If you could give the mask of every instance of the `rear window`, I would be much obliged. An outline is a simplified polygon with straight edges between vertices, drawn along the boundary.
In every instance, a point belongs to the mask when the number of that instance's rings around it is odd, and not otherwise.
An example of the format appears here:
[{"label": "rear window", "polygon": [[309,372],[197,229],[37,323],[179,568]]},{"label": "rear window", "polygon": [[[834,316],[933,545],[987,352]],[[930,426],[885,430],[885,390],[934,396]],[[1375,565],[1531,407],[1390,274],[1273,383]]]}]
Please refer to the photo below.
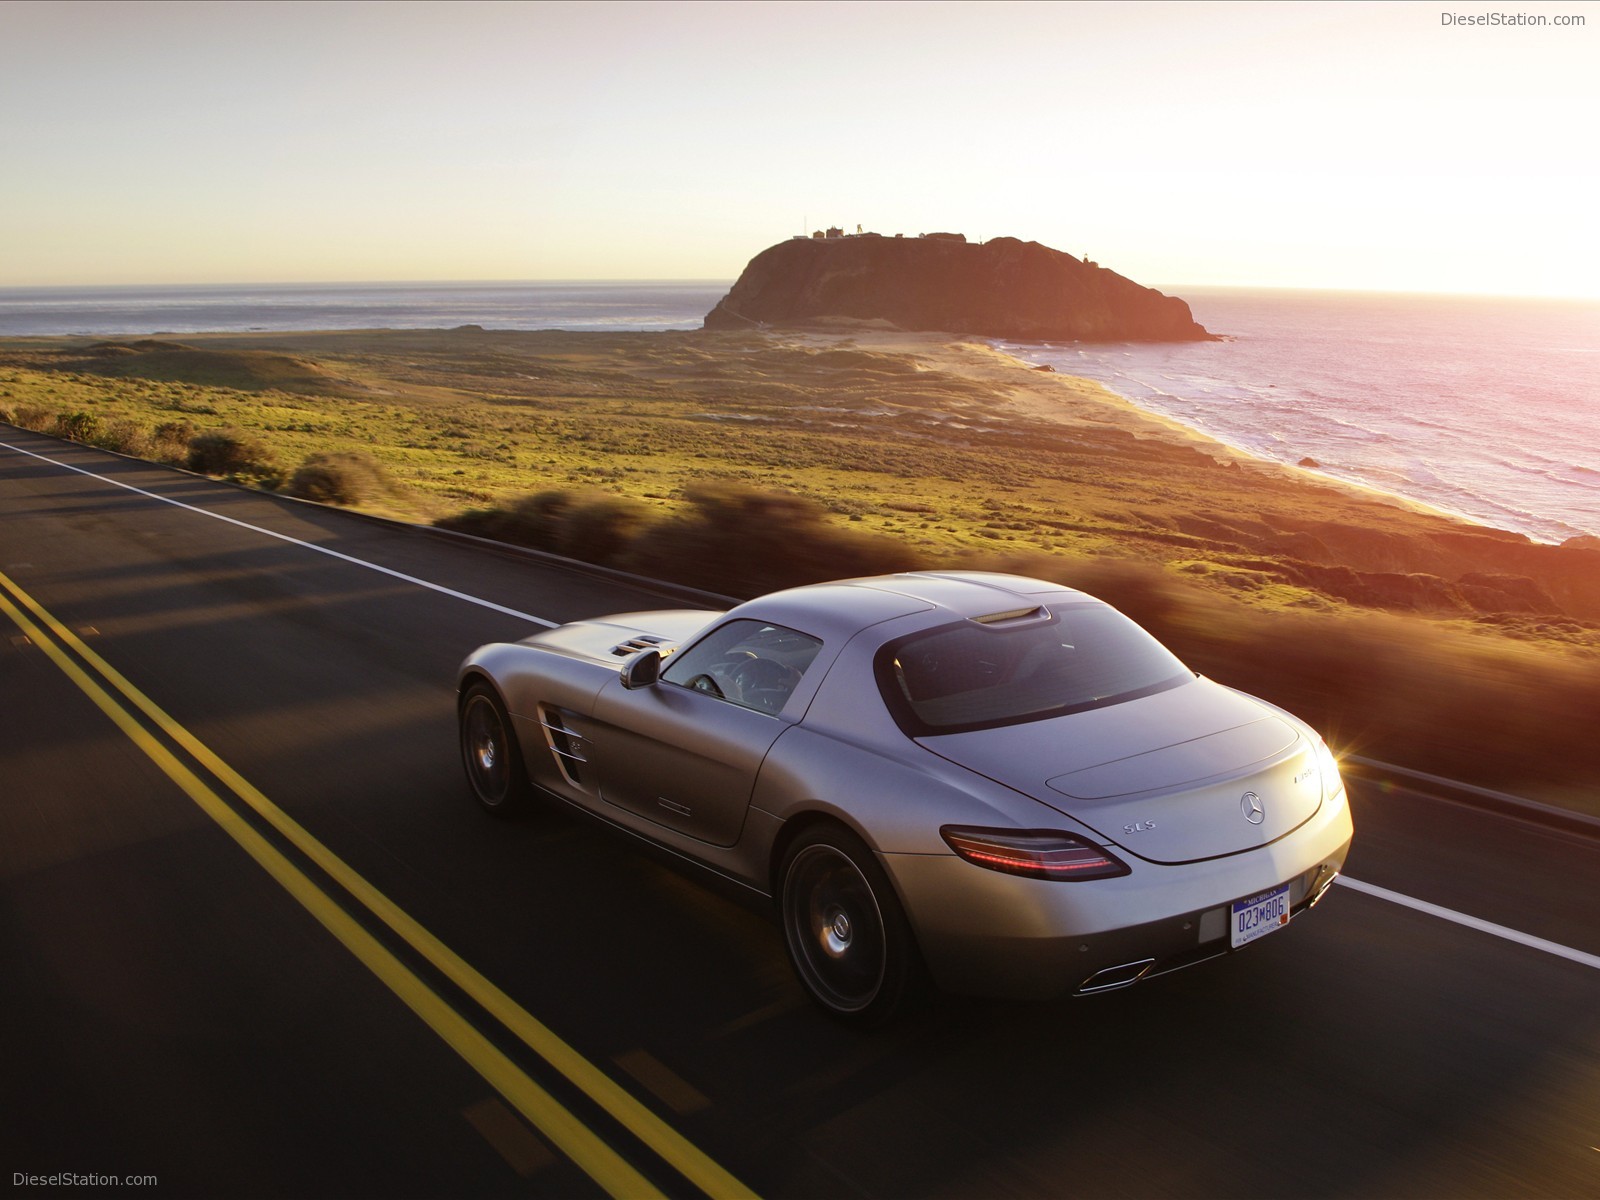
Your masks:
[{"label": "rear window", "polygon": [[965,620],[891,642],[880,651],[876,664],[879,685],[892,712],[911,736],[967,731],[1048,718],[1131,700],[1181,685],[1194,676],[1177,658],[1137,624],[1110,607],[1097,604],[1068,604],[1050,607],[1014,620],[983,623]]}]

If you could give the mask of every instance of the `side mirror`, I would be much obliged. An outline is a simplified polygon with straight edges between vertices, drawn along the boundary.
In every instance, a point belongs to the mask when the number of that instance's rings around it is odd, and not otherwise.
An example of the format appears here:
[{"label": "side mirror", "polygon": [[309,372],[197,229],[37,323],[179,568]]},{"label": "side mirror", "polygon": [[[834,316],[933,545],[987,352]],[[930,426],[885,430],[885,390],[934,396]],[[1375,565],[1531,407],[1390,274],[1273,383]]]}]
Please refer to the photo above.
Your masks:
[{"label": "side mirror", "polygon": [[659,679],[662,660],[661,652],[655,648],[636,653],[624,663],[620,672],[623,687],[631,690],[653,686]]}]

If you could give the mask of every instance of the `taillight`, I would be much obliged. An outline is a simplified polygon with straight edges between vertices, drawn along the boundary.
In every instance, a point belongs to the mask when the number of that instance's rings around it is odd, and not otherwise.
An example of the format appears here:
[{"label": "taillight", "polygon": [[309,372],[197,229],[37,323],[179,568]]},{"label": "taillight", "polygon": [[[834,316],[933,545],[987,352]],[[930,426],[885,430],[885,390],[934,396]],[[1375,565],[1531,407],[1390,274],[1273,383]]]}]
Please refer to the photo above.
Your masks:
[{"label": "taillight", "polygon": [[964,860],[991,870],[1032,878],[1056,880],[1086,880],[1128,875],[1131,868],[1100,847],[1071,833],[1047,830],[1007,830],[945,826],[939,831],[947,844]]},{"label": "taillight", "polygon": [[1345,788],[1339,771],[1337,758],[1325,742],[1319,737],[1316,744],[1317,761],[1322,781],[1324,800],[1331,800],[1337,797]]}]

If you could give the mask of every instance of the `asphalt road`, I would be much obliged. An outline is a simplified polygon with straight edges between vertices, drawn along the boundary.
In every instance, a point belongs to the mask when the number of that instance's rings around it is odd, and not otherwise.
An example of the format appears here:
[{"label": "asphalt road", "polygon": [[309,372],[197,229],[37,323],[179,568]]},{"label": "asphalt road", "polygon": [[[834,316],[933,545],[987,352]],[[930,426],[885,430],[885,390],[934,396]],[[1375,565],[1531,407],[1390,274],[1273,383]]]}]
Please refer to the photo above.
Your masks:
[{"label": "asphalt road", "polygon": [[[1101,997],[1040,1006],[947,1000],[884,1034],[849,1033],[806,1005],[766,914],[581,818],[557,812],[509,825],[481,816],[466,796],[454,747],[453,671],[468,650],[551,621],[679,603],[662,593],[217,484],[0,426],[0,592],[22,616],[0,615],[0,1175],[155,1176],[154,1194],[211,1196],[720,1195],[747,1188],[763,1196],[1597,1196],[1600,1177],[1600,845],[1418,795],[1356,783],[1352,878],[1591,956],[1579,961],[1342,886],[1315,912],[1242,954]],[[377,915],[350,890],[373,887],[403,915]]]}]

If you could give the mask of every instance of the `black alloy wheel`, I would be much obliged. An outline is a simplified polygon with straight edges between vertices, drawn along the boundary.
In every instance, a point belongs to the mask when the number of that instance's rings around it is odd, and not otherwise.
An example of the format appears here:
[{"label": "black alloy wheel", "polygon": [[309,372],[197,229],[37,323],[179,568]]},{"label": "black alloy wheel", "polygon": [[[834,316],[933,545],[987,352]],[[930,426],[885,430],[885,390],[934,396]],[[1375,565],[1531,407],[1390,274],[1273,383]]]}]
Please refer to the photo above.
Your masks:
[{"label": "black alloy wheel", "polygon": [[849,1024],[873,1027],[893,1018],[921,989],[921,965],[914,939],[894,890],[871,850],[856,835],[831,823],[804,830],[786,852],[780,872],[781,918],[790,959],[808,994],[833,1018]]},{"label": "black alloy wheel", "polygon": [[461,750],[468,783],[475,798],[484,809],[497,816],[513,816],[529,808],[532,792],[508,718],[498,696],[489,685],[479,682],[468,688],[461,703],[459,721]]}]

